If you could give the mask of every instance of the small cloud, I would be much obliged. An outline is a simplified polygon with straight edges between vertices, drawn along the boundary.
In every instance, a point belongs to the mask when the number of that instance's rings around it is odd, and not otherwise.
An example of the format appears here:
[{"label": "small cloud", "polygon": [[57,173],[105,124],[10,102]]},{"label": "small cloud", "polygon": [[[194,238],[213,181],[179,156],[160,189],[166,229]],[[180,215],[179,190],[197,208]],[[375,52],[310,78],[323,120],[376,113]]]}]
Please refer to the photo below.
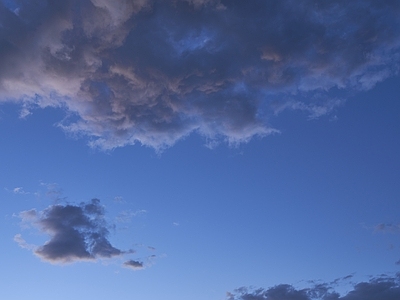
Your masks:
[{"label": "small cloud", "polygon": [[333,285],[335,285],[341,282],[349,280],[353,278],[354,276],[354,274],[351,274],[346,276],[338,278],[337,278],[330,283]]},{"label": "small cloud", "polygon": [[355,275],[352,274],[348,275],[342,278],[343,280],[347,280],[353,278],[354,276]]},{"label": "small cloud", "polygon": [[397,224],[391,223],[380,223],[374,227],[374,232],[379,233],[400,233],[400,225],[398,222]]},{"label": "small cloud", "polygon": [[32,114],[31,109],[32,108],[28,107],[30,105],[23,105],[23,106],[20,111],[19,117],[20,119],[24,119],[28,116]]},{"label": "small cloud", "polygon": [[140,270],[144,269],[144,264],[141,262],[133,260],[129,260],[123,263],[123,265],[124,267],[129,268],[135,270]]},{"label": "small cloud", "polygon": [[177,222],[173,222],[173,226],[179,226],[181,225]]},{"label": "small cloud", "polygon": [[147,213],[147,211],[145,210],[139,210],[135,211],[127,210],[128,211],[123,211],[116,217],[116,221],[119,222],[124,223],[128,223],[135,217]]},{"label": "small cloud", "polygon": [[21,234],[16,234],[14,237],[14,241],[22,248],[24,249],[33,250],[35,249],[35,245],[29,244],[23,239]]},{"label": "small cloud", "polygon": [[118,203],[122,203],[123,201],[123,197],[119,196],[115,196],[117,197],[114,197],[113,201]]},{"label": "small cloud", "polygon": [[62,197],[63,191],[59,186],[57,183],[43,183],[42,181],[41,186],[42,186],[46,187],[46,191],[45,195],[49,198],[56,203],[67,200],[66,199],[66,197]]},{"label": "small cloud", "polygon": [[[325,115],[329,115],[333,112],[339,107],[344,105],[345,101],[344,99],[330,98],[321,98],[317,96],[314,96],[314,101],[307,103],[300,101],[291,100],[285,101],[281,101],[278,103],[274,103],[273,107],[275,116],[286,110],[294,110],[303,111],[308,113],[308,119],[311,120],[317,119]],[[336,114],[335,116],[331,117],[330,121],[335,121],[337,118]]]},{"label": "small cloud", "polygon": [[[153,254],[139,260],[133,260],[131,259],[123,263],[123,267],[132,269],[133,270],[142,270],[153,265],[154,264],[157,257],[157,256]],[[152,247],[148,247],[149,250],[154,250],[156,249]]]},{"label": "small cloud", "polygon": [[73,205],[69,204],[65,205],[52,205],[44,210],[39,212],[34,209],[22,212],[18,215],[22,220],[24,224],[30,224],[37,228],[42,232],[49,235],[50,239],[42,245],[38,246],[29,245],[22,239],[21,235],[16,235],[14,239],[20,246],[31,250],[44,261],[52,263],[73,263],[79,261],[92,261],[102,258],[110,258],[120,256],[134,252],[133,250],[123,251],[113,246],[108,239],[109,231],[109,224],[105,221],[104,207],[100,205],[100,200],[96,199],[92,199],[90,203],[82,203],[79,205]]},{"label": "small cloud", "polygon": [[14,194],[23,194],[21,195],[29,194],[29,192],[24,191],[23,187],[16,187],[12,190]]}]

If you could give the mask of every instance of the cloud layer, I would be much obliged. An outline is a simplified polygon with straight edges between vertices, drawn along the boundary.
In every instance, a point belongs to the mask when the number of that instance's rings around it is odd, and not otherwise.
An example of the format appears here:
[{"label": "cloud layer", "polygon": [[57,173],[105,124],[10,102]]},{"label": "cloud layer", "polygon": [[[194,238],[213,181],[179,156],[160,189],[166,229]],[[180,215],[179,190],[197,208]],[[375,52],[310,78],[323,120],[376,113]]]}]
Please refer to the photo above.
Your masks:
[{"label": "cloud layer", "polygon": [[246,288],[237,289],[234,293],[228,293],[227,299],[230,300],[384,300],[393,300],[400,299],[400,276],[398,275],[394,277],[381,275],[383,276],[373,278],[369,281],[356,284],[346,295],[341,295],[335,291],[331,284],[318,284],[310,288],[298,289],[290,285],[281,284],[267,289],[262,289],[262,288],[254,290]]},{"label": "cloud layer", "polygon": [[28,211],[21,212],[20,216],[24,224],[30,224],[37,228],[42,232],[50,236],[50,238],[43,246],[36,246],[27,244],[20,234],[16,235],[14,239],[20,246],[31,250],[44,261],[55,263],[70,263],[78,261],[82,261],[95,260],[99,258],[109,258],[121,256],[135,252],[133,250],[123,251],[113,246],[108,239],[109,231],[109,226],[105,219],[104,212],[104,208],[98,199],[94,199],[89,203],[83,203],[79,205],[52,205],[43,211],[39,212],[33,209]]},{"label": "cloud layer", "polygon": [[61,1],[51,0],[9,1],[1,0],[0,8],[0,101],[11,101],[22,105],[21,116],[28,116],[35,107],[61,107],[69,114],[59,125],[69,133],[89,137],[91,146],[107,149],[137,143],[161,149],[194,132],[201,134],[211,143],[222,140],[232,144],[248,141],[254,136],[262,136],[278,132],[269,125],[270,116],[286,109],[303,110],[314,118],[328,113],[343,103],[343,97],[338,95],[338,90],[343,91],[370,89],[377,83],[398,72],[400,57],[400,3],[396,0],[360,0],[348,1],[330,0],[316,3],[310,0],[257,0],[249,2],[238,0],[227,1],[211,0],[71,0]]}]

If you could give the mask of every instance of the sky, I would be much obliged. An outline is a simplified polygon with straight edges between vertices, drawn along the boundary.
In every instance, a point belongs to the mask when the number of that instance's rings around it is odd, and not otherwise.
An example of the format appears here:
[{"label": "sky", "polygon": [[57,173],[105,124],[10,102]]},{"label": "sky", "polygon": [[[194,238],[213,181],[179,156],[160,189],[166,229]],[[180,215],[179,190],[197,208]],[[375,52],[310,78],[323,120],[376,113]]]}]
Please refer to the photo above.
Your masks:
[{"label": "sky", "polygon": [[229,0],[0,0],[0,231],[2,242],[0,299],[53,299],[290,300],[400,300],[400,2],[396,0],[295,0]]}]

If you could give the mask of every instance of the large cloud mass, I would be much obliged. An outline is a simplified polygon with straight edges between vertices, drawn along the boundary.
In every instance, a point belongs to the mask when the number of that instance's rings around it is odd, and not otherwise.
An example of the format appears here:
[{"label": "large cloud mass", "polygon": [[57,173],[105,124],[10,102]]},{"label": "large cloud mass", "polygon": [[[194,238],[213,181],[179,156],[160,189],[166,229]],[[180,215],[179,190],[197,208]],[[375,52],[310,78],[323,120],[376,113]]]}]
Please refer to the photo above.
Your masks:
[{"label": "large cloud mass", "polygon": [[0,0],[0,101],[10,101],[22,104],[22,115],[27,116],[34,107],[61,107],[67,111],[69,116],[59,125],[68,132],[89,137],[92,146],[108,149],[138,142],[159,149],[169,146],[192,132],[198,132],[212,142],[222,139],[232,144],[243,142],[256,135],[267,135],[276,131],[268,123],[268,117],[285,109],[296,109],[307,111],[312,118],[328,113],[343,102],[336,91],[368,89],[398,71],[400,57],[400,2],[396,0],[313,1],[309,0],[257,0],[253,1],[183,0],[30,0]]}]

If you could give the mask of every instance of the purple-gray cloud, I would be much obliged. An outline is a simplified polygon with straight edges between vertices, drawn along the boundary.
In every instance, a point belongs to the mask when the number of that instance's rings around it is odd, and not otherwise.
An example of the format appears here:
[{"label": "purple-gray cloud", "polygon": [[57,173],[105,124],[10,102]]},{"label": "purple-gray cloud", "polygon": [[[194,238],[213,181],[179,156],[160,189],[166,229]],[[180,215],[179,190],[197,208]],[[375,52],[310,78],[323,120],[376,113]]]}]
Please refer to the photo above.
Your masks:
[{"label": "purple-gray cloud", "polygon": [[129,268],[135,270],[140,270],[144,268],[144,264],[141,262],[133,260],[129,260],[125,262],[124,262],[123,266],[127,268]]},{"label": "purple-gray cloud", "polygon": [[230,300],[395,300],[400,299],[400,276],[398,273],[397,276],[382,276],[373,278],[367,282],[362,282],[354,285],[353,289],[348,292],[344,295],[340,295],[330,284],[318,284],[311,287],[310,288],[298,289],[290,285],[282,284],[266,289],[261,288],[259,289],[240,288],[231,293],[227,293],[227,299]]},{"label": "purple-gray cloud", "polygon": [[271,117],[286,109],[306,111],[312,119],[330,113],[342,104],[349,91],[370,89],[377,83],[398,72],[400,57],[400,2],[396,0],[313,1],[309,0],[257,0],[253,1],[231,0],[78,0],[32,0],[28,1],[0,1],[0,101],[19,103],[22,107],[21,116],[28,116],[35,107],[56,107],[64,109],[69,117],[58,124],[67,132],[89,138],[91,146],[106,149],[138,143],[160,149],[173,145],[178,140],[194,132],[201,134],[211,144],[223,140],[230,144],[245,142],[255,136],[264,136],[278,131],[270,125]]},{"label": "purple-gray cloud", "polygon": [[39,212],[33,209],[28,211],[21,212],[20,216],[25,224],[31,224],[42,232],[47,234],[51,237],[43,246],[36,246],[28,245],[19,233],[14,239],[21,247],[31,249],[38,256],[45,261],[53,263],[70,263],[83,260],[95,260],[99,258],[108,258],[120,256],[134,252],[132,250],[124,251],[112,246],[108,238],[109,233],[108,226],[104,216],[104,208],[100,204],[99,199],[94,199],[89,203],[82,203],[79,205],[52,205],[43,211]]}]

